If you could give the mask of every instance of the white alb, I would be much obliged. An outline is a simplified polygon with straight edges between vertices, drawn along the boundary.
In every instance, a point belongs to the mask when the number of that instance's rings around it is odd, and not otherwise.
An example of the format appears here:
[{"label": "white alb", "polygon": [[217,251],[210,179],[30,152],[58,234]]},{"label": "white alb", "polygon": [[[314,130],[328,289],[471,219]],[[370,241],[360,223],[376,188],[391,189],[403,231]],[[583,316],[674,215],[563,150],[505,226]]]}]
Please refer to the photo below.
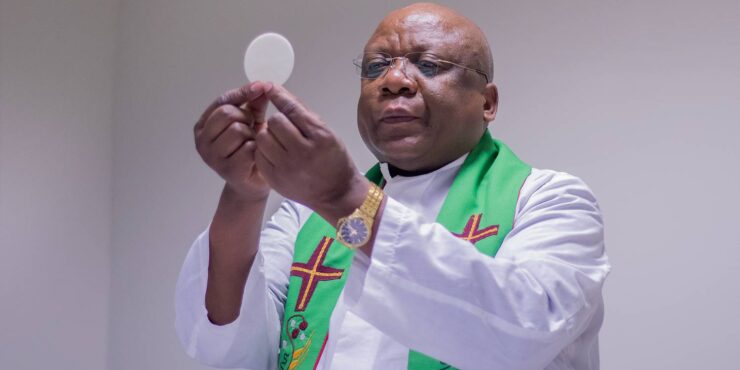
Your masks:
[{"label": "white alb", "polygon": [[[516,208],[514,229],[507,235],[495,259],[480,253],[469,242],[459,239],[434,220],[462,162],[463,157],[438,170],[421,176],[391,178],[383,189],[389,198],[382,216],[371,258],[357,252],[344,290],[331,317],[330,335],[317,369],[406,369],[410,347],[462,369],[599,369],[598,332],[603,320],[602,286],[610,268],[605,252],[602,216],[593,194],[580,179],[562,172],[534,169],[523,185]],[[209,237],[207,230],[196,239],[186,257],[176,288],[176,329],[187,354],[210,366],[255,369],[276,369],[280,327],[292,261],[293,241],[312,210],[289,200],[284,202],[262,231],[260,247],[247,282],[239,317],[231,323],[220,327],[209,322],[204,302],[207,278]]]}]

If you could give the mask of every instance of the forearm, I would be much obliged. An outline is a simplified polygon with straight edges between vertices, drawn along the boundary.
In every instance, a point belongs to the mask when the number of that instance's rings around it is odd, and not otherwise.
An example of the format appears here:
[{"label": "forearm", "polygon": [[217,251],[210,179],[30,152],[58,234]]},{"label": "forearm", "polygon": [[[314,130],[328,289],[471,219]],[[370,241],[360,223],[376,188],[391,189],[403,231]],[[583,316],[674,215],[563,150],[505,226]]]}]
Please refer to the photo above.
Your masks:
[{"label": "forearm", "polygon": [[205,303],[209,318],[214,324],[221,325],[227,324],[233,321],[238,317],[243,296],[243,290],[257,251],[260,239],[260,230],[267,199],[246,200],[240,197],[226,185],[222,193],[217,210],[210,227],[209,264]]}]

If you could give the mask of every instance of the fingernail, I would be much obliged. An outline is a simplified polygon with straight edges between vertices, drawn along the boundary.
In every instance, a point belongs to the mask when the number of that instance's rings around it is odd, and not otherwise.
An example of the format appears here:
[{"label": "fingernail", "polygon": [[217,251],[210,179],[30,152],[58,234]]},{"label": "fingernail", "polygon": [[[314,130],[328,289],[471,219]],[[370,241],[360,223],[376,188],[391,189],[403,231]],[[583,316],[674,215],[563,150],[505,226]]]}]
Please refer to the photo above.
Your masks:
[{"label": "fingernail", "polygon": [[252,84],[251,88],[250,86],[250,91],[254,93],[258,92],[259,90],[258,86],[255,82],[255,84]]}]

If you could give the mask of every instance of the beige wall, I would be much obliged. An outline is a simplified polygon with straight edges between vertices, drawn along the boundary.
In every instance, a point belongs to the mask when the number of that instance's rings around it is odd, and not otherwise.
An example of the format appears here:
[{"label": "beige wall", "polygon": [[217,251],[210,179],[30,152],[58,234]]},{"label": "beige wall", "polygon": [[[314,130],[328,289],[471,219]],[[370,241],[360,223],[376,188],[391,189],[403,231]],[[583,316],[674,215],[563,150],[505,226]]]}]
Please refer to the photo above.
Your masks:
[{"label": "beige wall", "polygon": [[[355,106],[359,88],[351,62],[380,18],[398,3],[330,1],[301,2],[120,0],[115,15],[110,3],[76,1],[74,5],[32,6],[20,1],[2,5],[0,34],[0,205],[2,248],[12,251],[10,260],[0,261],[2,296],[0,368],[29,361],[25,368],[46,368],[42,359],[27,359],[29,352],[90,362],[73,368],[93,368],[105,358],[105,320],[109,320],[108,369],[205,369],[183,355],[173,328],[173,293],[178,270],[192,239],[209,223],[222,183],[196,156],[190,129],[203,108],[219,93],[244,82],[240,59],[249,40],[263,31],[280,31],[294,43],[297,64],[287,86],[325,119],[345,141],[362,170],[373,160],[355,132]],[[608,252],[615,267],[605,289],[606,319],[601,336],[602,369],[662,369],[733,368],[736,343],[740,342],[736,272],[740,267],[740,246],[733,231],[740,225],[737,164],[740,115],[740,1],[712,1],[526,2],[456,1],[453,6],[480,24],[493,47],[502,106],[491,130],[536,167],[568,171],[585,179],[595,191],[605,214]],[[110,56],[113,19],[118,18],[114,59]],[[27,22],[28,17],[42,19],[40,31]],[[108,120],[113,117],[113,148],[111,153]],[[115,82],[112,113],[109,109],[111,81]],[[111,290],[105,263],[110,252]],[[111,251],[103,247],[110,229]],[[51,42],[59,38],[69,41],[62,46]],[[111,309],[104,315],[108,295]]]},{"label": "beige wall", "polygon": [[98,370],[106,368],[110,288],[110,270],[112,127],[113,58],[115,35],[115,1],[109,0],[40,1],[3,0],[0,4],[0,252],[0,368],[9,370],[50,369]]}]

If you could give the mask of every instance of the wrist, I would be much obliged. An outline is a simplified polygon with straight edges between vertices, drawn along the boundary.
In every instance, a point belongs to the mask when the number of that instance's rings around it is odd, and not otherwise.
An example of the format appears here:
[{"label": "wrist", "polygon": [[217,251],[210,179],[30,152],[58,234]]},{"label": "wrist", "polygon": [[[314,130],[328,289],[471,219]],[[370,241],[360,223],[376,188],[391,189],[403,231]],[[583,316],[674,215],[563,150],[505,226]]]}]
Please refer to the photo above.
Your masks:
[{"label": "wrist", "polygon": [[262,190],[249,190],[239,189],[227,182],[226,182],[223,189],[221,198],[222,200],[231,204],[247,206],[267,202],[270,190],[269,188]]},{"label": "wrist", "polygon": [[328,197],[322,202],[311,208],[323,217],[328,222],[332,225],[336,226],[338,219],[347,216],[362,205],[367,195],[370,188],[370,183],[366,178],[359,174],[351,179],[343,191],[337,192],[330,197]]},{"label": "wrist", "polygon": [[350,249],[356,249],[368,244],[372,239],[376,222],[375,222],[383,202],[385,198],[382,189],[371,183],[367,183],[370,185],[368,191],[362,204],[351,213],[339,219],[336,225],[336,235],[339,242]]}]

